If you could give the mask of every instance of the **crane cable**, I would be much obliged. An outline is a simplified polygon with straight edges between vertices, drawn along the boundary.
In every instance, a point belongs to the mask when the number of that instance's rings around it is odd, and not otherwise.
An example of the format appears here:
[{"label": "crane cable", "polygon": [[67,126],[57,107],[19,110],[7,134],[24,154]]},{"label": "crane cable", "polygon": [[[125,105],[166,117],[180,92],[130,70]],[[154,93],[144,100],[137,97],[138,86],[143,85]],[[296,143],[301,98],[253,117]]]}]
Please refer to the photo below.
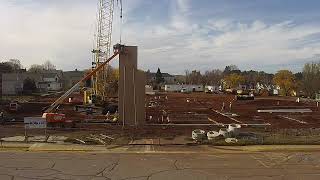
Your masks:
[{"label": "crane cable", "polygon": [[122,32],[123,18],[123,7],[122,0],[117,0],[117,5],[119,6],[120,4],[120,28],[119,26],[120,30],[120,45],[122,42]]}]

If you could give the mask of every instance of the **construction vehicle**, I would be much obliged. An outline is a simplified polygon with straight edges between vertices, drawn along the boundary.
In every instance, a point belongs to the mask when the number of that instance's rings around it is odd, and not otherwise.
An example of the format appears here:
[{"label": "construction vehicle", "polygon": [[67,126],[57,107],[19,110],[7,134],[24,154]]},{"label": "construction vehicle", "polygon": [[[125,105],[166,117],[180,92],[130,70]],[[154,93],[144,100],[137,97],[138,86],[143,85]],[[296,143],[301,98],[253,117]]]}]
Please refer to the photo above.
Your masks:
[{"label": "construction vehicle", "polygon": [[248,90],[244,90],[240,89],[242,90],[237,90],[236,100],[254,100],[254,93]]},{"label": "construction vehicle", "polygon": [[[114,53],[110,58],[111,50],[112,30],[114,10],[114,4],[115,0],[99,0],[98,17],[97,31],[96,38],[96,47],[92,51],[94,59],[92,63],[92,71],[88,74],[65,93],[47,108],[42,117],[46,119],[47,123],[54,124],[73,123],[72,121],[68,120],[64,114],[59,113],[55,112],[59,106],[61,104],[74,92],[79,89],[80,85],[91,79],[92,84],[92,88],[84,91],[84,104],[91,104],[96,102],[96,99],[100,99],[104,103],[106,99],[106,86],[107,70],[106,65],[121,52],[124,50],[124,46],[119,44],[114,46]],[[122,20],[122,0],[117,0],[117,3],[120,4],[120,17]],[[121,36],[120,38],[120,44],[121,42]]]},{"label": "construction vehicle", "polygon": [[18,103],[19,102],[11,102],[9,105],[9,111],[14,112],[18,112],[19,111],[21,107]]},{"label": "construction vehicle", "polygon": [[58,107],[74,92],[84,83],[99,71],[103,69],[107,64],[119,54],[124,51],[124,45],[122,45],[118,44],[114,46],[114,54],[108,59],[103,63],[98,66],[94,69],[77,83],[67,91],[47,108],[43,114],[42,117],[46,119],[47,123],[51,124],[60,124],[65,125],[70,123],[75,124],[72,121],[67,119],[65,115],[57,112]]}]

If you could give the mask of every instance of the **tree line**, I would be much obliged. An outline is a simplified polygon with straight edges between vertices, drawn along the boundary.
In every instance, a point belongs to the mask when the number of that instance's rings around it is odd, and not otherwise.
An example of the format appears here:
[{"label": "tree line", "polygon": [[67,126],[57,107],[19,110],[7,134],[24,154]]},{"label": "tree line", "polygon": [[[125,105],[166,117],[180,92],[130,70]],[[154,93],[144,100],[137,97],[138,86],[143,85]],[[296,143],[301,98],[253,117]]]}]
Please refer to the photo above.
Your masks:
[{"label": "tree line", "polygon": [[305,64],[302,72],[294,73],[288,70],[279,70],[276,74],[267,73],[263,71],[256,71],[252,70],[248,71],[241,71],[236,65],[232,65],[226,66],[224,70],[215,69],[201,73],[200,71],[194,70],[193,71],[185,70],[186,84],[217,85],[223,84],[226,88],[236,88],[240,85],[245,85],[249,87],[254,88],[258,83],[264,85],[275,85],[280,87],[280,94],[285,96],[292,95],[292,91],[298,93],[307,97],[314,98],[316,94],[320,92],[320,61],[318,62],[313,62]]},{"label": "tree line", "polygon": [[[235,65],[226,66],[224,70],[216,69],[210,70],[203,73],[194,69],[193,71],[187,70],[185,72],[185,84],[219,85],[224,84],[228,88],[236,88],[240,85],[246,85],[253,88],[258,83],[265,85],[275,85],[280,87],[280,93],[286,96],[290,95],[294,91],[302,94],[308,97],[314,98],[316,93],[319,93],[320,89],[320,61],[316,62],[311,62],[304,65],[302,72],[294,73],[288,70],[281,70],[274,74],[263,72],[265,71],[256,71],[252,70],[248,71],[242,71]],[[5,73],[20,72],[23,67],[21,63],[18,59],[12,59],[0,63],[0,73]],[[41,64],[34,64],[26,71],[36,73],[46,71],[55,70],[57,67],[48,60]],[[108,84],[112,87],[113,91],[117,90],[117,86],[119,75],[118,69],[109,68],[108,75]],[[156,74],[156,84],[161,84],[164,80],[159,68]]]},{"label": "tree line", "polygon": [[35,73],[40,72],[54,70],[56,70],[56,66],[49,60],[44,61],[44,63],[42,64],[34,64],[29,67],[31,68],[26,69],[22,69],[24,68],[19,59],[8,59],[10,60],[6,61],[0,63],[0,73],[13,73],[17,72],[26,71]]}]

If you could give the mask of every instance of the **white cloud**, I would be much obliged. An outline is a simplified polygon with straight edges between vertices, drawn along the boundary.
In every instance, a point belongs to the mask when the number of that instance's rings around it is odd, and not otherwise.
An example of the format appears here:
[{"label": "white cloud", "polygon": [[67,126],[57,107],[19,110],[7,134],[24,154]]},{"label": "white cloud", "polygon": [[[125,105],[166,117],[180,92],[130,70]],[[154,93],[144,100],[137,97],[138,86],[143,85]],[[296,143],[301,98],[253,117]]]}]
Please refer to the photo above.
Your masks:
[{"label": "white cloud", "polygon": [[[91,67],[91,51],[93,47],[96,24],[97,0],[90,3],[87,1],[63,1],[54,3],[40,0],[42,1],[30,1],[26,2],[18,1],[0,1],[0,60],[3,61],[12,58],[17,58],[21,60],[24,66],[28,67],[32,64],[39,64],[48,59],[50,60],[60,68],[71,70],[77,68],[79,69]],[[126,3],[124,8],[126,13],[128,13],[139,4],[141,0],[130,0],[130,2]]]},{"label": "white cloud", "polygon": [[[201,23],[192,19],[191,6],[189,1],[183,0],[170,1],[170,17],[164,23],[160,23],[155,19],[148,23],[136,20],[128,15],[135,9],[139,7],[141,0],[131,0],[125,3],[125,23],[123,27],[123,42],[128,45],[139,45],[139,66],[144,69],[156,70],[158,66],[164,70],[173,73],[182,73],[186,69],[199,69],[203,70],[215,68],[221,68],[229,64],[236,64],[242,67],[257,67],[261,69],[268,65],[273,65],[282,64],[292,64],[320,53],[320,25],[313,24],[297,24],[290,19],[275,23],[266,22],[262,19],[255,18],[251,21],[241,22],[234,19],[222,18],[209,18]],[[93,36],[95,28],[96,4],[69,3],[63,7],[52,5],[40,8],[36,5],[18,5],[0,1],[0,60],[11,58],[20,58],[26,66],[36,63],[40,63],[46,59],[53,61],[59,68],[70,69],[90,67],[91,56],[90,51],[93,46]],[[118,20],[115,16],[114,42],[118,42],[119,37]]]},{"label": "white cloud", "polygon": [[[204,70],[212,68],[222,68],[226,65],[231,64],[236,64],[242,67],[257,67],[261,70],[267,65],[276,67],[270,71],[274,71],[284,67],[279,65],[288,64],[293,66],[298,62],[302,63],[308,58],[320,52],[319,42],[315,42],[301,46],[298,42],[320,32],[318,25],[297,25],[290,21],[286,21],[274,24],[268,24],[260,20],[247,23],[243,23],[234,21],[225,21],[221,20],[216,26],[205,26],[188,24],[189,29],[181,33],[179,29],[172,28],[170,25],[161,27],[160,29],[167,29],[168,35],[160,34],[162,35],[153,34],[153,37],[149,36],[140,36],[139,35],[144,33],[137,33],[140,44],[141,53],[140,58],[144,66],[153,67],[159,66],[171,72],[177,72],[182,73],[186,69],[199,69]],[[192,26],[197,27],[190,31]],[[149,32],[148,28],[146,28],[145,32]],[[143,46],[147,44],[151,44],[151,46]],[[154,27],[149,28],[154,29]]]}]

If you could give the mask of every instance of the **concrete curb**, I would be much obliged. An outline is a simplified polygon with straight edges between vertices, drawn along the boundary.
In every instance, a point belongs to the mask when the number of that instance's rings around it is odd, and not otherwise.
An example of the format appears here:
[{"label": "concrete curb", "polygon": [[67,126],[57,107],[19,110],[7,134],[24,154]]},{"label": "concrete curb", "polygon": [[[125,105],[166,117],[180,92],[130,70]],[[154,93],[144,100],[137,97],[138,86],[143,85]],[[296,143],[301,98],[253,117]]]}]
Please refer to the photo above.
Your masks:
[{"label": "concrete curb", "polygon": [[287,151],[296,152],[312,152],[320,150],[320,145],[264,145],[242,146],[209,146],[205,145],[191,146],[197,149],[191,148],[188,146],[179,146],[179,151],[175,150],[176,146],[159,146],[164,147],[159,150],[153,151],[139,150],[130,150],[127,148],[134,147],[129,145],[125,146],[117,146],[113,145],[107,146],[97,145],[63,144],[41,143],[23,143],[3,142],[0,147],[0,151],[6,151],[15,150],[37,152],[37,151],[58,152],[90,152],[113,153],[136,153],[140,154],[149,153],[157,154],[166,153],[170,154],[179,153],[179,154],[186,153],[190,154],[197,153],[195,154],[208,153],[218,153],[222,154],[235,153],[244,153],[267,152],[289,152]]},{"label": "concrete curb", "polygon": [[320,149],[320,145],[256,145],[252,146],[244,146],[243,149],[245,151],[263,152],[267,152],[270,151],[274,152],[279,151],[277,152],[284,151],[319,151]]},{"label": "concrete curb", "polygon": [[31,144],[19,142],[1,142],[0,147],[1,150],[8,150],[12,149],[21,150],[27,150],[31,145]]}]

